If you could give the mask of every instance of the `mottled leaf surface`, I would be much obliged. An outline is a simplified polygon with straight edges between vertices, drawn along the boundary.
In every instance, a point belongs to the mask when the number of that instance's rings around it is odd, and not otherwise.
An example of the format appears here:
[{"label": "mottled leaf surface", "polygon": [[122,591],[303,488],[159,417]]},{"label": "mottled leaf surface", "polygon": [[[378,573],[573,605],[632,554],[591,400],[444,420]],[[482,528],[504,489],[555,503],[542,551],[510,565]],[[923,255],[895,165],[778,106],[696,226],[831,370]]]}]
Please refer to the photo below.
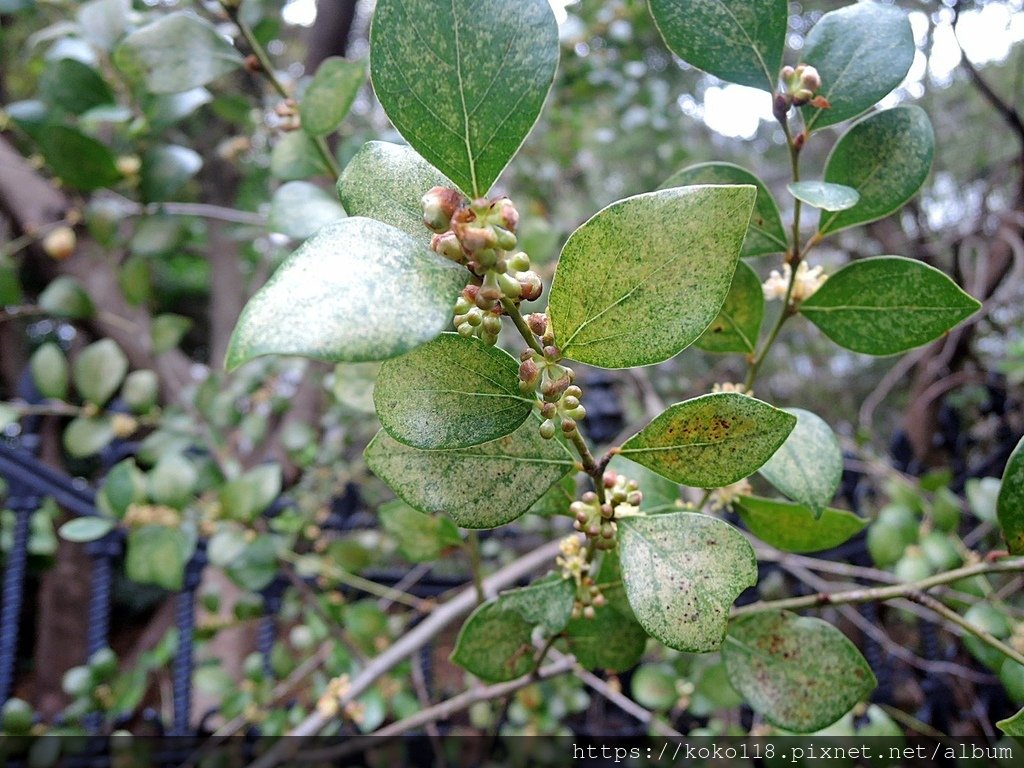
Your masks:
[{"label": "mottled leaf surface", "polygon": [[814,66],[821,76],[822,86],[818,93],[828,100],[830,108],[822,109],[805,106],[805,117],[809,130],[835,124],[864,112],[898,86],[910,69],[916,50],[912,29],[906,12],[898,8],[864,1],[825,14],[808,33],[800,60]]},{"label": "mottled leaf surface", "polygon": [[353,217],[325,226],[286,259],[266,285],[250,299],[241,316],[229,344],[226,365],[230,370],[255,357],[268,354],[301,355],[336,362],[357,362],[384,359],[402,354],[438,335],[450,322],[452,304],[466,281],[464,269],[431,252],[419,242],[391,226],[370,219]]},{"label": "mottled leaf surface", "polygon": [[432,234],[423,223],[421,199],[426,192],[435,186],[456,187],[453,183],[416,153],[411,147],[379,141],[370,141],[363,145],[348,164],[337,183],[339,197],[350,215],[369,217],[392,225],[428,244]]},{"label": "mottled leaf surface", "polygon": [[559,55],[558,28],[547,0],[509,0],[498,4],[485,0],[378,0],[370,33],[371,79],[380,103],[399,132],[422,156],[474,198],[485,195],[535,124],[554,78]]},{"label": "mottled leaf surface", "polygon": [[740,498],[735,504],[744,523],[753,534],[770,545],[784,551],[801,553],[822,551],[838,546],[854,536],[866,526],[868,522],[849,511],[827,508],[821,511],[820,516],[804,505],[750,496]]},{"label": "mottled leaf surface", "polygon": [[682,651],[700,653],[718,649],[725,636],[730,606],[739,594],[757,582],[757,563],[752,547],[739,531],[719,519],[697,513],[682,512],[649,517],[628,517],[619,522],[622,577],[629,603],[642,627],[653,636],[670,647]]},{"label": "mottled leaf surface", "polygon": [[754,353],[764,314],[764,298],[760,278],[746,263],[740,262],[737,267],[730,290],[718,315],[694,344],[699,348],[714,353]]},{"label": "mottled leaf surface", "polygon": [[527,510],[555,483],[574,469],[574,461],[567,448],[557,440],[547,441],[540,437],[538,421],[531,418],[513,433],[497,440],[470,448],[425,450],[413,448],[400,444],[381,430],[368,446],[364,454],[369,468],[409,504],[423,512],[446,511],[458,525],[467,528],[491,528],[511,522]]},{"label": "mottled leaf surface", "polygon": [[305,181],[293,181],[284,184],[275,191],[271,199],[269,225],[271,231],[282,233],[294,239],[303,240],[312,235],[322,226],[345,217],[346,212],[335,198],[316,185]]},{"label": "mottled leaf surface", "polygon": [[695,341],[714,319],[728,295],[757,190],[750,186],[698,186],[668,189],[623,199],[600,211],[571,235],[562,251],[550,292],[549,310],[559,348],[570,359],[606,368],[623,368],[658,363],[670,358]]},{"label": "mottled leaf surface", "polygon": [[365,63],[360,61],[350,61],[340,57],[328,57],[321,62],[300,103],[299,110],[302,129],[307,133],[314,136],[326,135],[334,131],[341,123],[347,114],[366,77]]},{"label": "mottled leaf surface", "polygon": [[1020,441],[1011,455],[1004,472],[997,501],[997,511],[998,519],[1011,554],[1024,554],[1024,440]]},{"label": "mottled leaf surface", "polygon": [[800,305],[800,312],[837,344],[853,351],[874,355],[896,354],[932,341],[975,312],[981,304],[964,292],[942,272],[915,260],[893,256],[882,256],[853,262],[832,275],[816,293]]},{"label": "mottled leaf surface", "polygon": [[210,24],[193,13],[181,11],[165,15],[127,35],[114,51],[114,61],[123,72],[141,75],[149,91],[159,94],[180,92],[203,86],[242,65],[242,55]]},{"label": "mottled leaf surface", "polygon": [[706,394],[671,406],[643,429],[624,443],[620,451],[623,456],[643,465],[674,482],[695,487],[714,488],[728,485],[750,475],[764,464],[782,444],[796,423],[794,416],[759,400],[735,393]]},{"label": "mottled leaf surface", "polygon": [[672,175],[661,185],[661,189],[693,185],[752,185],[756,187],[756,199],[741,253],[742,258],[781,252],[787,249],[787,238],[776,201],[762,181],[751,172],[737,165],[723,162],[708,162],[687,167]]},{"label": "mottled leaf surface", "polygon": [[504,351],[474,338],[466,338],[455,333],[444,333],[435,339],[399,357],[386,361],[381,367],[374,391],[374,402],[382,427],[397,441],[416,448],[464,448],[497,439],[514,431],[527,419],[537,399],[523,397],[518,388],[518,362]]},{"label": "mottled leaf surface", "polygon": [[769,91],[773,91],[780,70],[788,17],[787,0],[757,0],[746,2],[734,2],[730,0],[650,0],[651,13],[668,47],[686,62],[724,80]]},{"label": "mottled leaf surface", "polygon": [[784,610],[743,616],[732,622],[722,650],[730,681],[752,708],[776,726],[800,733],[817,731],[835,722],[872,691],[877,683],[869,666],[852,642],[833,626],[817,618],[802,617]]},{"label": "mottled leaf surface", "polygon": [[826,164],[825,181],[853,188],[859,193],[859,202],[844,211],[822,211],[818,228],[823,235],[882,218],[898,210],[919,191],[930,171],[934,153],[934,132],[926,113],[917,106],[907,105],[872,114],[852,126],[831,151]]},{"label": "mottled leaf surface", "polygon": [[787,188],[794,198],[821,210],[834,212],[848,209],[856,205],[860,198],[860,194],[855,189],[840,184],[818,181],[789,182]]},{"label": "mottled leaf surface", "polygon": [[797,418],[796,426],[781,447],[760,469],[760,474],[776,488],[791,499],[806,506],[818,515],[832,500],[841,480],[843,468],[842,452],[837,439],[828,424],[814,413],[801,409],[785,409]]}]

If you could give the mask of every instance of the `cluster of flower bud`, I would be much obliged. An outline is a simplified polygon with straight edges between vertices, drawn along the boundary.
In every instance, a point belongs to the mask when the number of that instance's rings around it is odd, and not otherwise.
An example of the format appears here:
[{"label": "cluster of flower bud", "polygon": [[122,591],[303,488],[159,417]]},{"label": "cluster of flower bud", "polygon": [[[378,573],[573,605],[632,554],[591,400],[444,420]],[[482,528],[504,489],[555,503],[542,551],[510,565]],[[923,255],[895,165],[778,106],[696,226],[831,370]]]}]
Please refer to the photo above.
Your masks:
[{"label": "cluster of flower bud", "polygon": [[570,506],[570,511],[574,517],[574,527],[594,541],[594,546],[599,549],[613,549],[616,543],[615,538],[617,527],[615,520],[616,515],[636,513],[642,500],[642,494],[639,490],[637,483],[613,472],[606,472],[602,480],[605,492],[605,499],[603,503],[595,492],[588,492]]},{"label": "cluster of flower bud", "polygon": [[733,393],[746,395],[750,397],[754,396],[753,391],[747,389],[745,385],[741,383],[726,382],[714,383],[712,387],[712,393]]},{"label": "cluster of flower bud", "polygon": [[545,439],[552,439],[559,428],[568,436],[577,430],[577,422],[586,417],[586,410],[581,403],[582,389],[573,383],[576,373],[572,368],[559,364],[560,354],[556,347],[550,345],[544,348],[544,355],[529,348],[522,353],[519,371],[520,390],[525,397],[539,393],[542,401],[541,414],[544,419],[540,427],[540,434]]},{"label": "cluster of flower bud", "polygon": [[162,505],[133,503],[128,506],[122,521],[126,527],[133,528],[154,525],[175,528],[179,526],[181,521],[181,516],[178,511],[170,507]]},{"label": "cluster of flower bud", "polygon": [[739,497],[748,496],[752,493],[752,488],[748,480],[744,478],[730,485],[716,489],[712,492],[709,498],[710,508],[715,511],[726,509],[731,509],[733,504]]},{"label": "cluster of flower bud", "polygon": [[275,115],[278,119],[278,129],[284,132],[289,132],[297,130],[301,127],[297,102],[293,99],[288,98],[281,101],[274,108]]},{"label": "cluster of flower bud", "polygon": [[[811,297],[826,281],[828,276],[824,272],[821,266],[810,267],[807,262],[803,261],[798,266],[794,283],[790,298],[791,302],[798,303]],[[769,277],[762,286],[763,293],[765,300],[784,299],[792,276],[792,267],[788,264],[784,264],[782,275],[776,270],[772,270]]]},{"label": "cluster of flower bud", "polygon": [[[337,716],[342,709],[342,701],[348,694],[351,688],[350,680],[348,674],[344,674],[339,677],[333,679],[328,682],[316,705],[317,710],[321,716],[328,719]],[[361,722],[364,716],[364,708],[357,702],[351,701],[344,704],[344,715],[357,724]]]},{"label": "cluster of flower bud", "polygon": [[606,605],[606,599],[593,579],[589,574],[590,564],[579,537],[573,534],[560,542],[561,555],[556,558],[556,563],[561,570],[563,578],[575,580],[576,592],[572,614],[573,619],[585,618],[590,619],[595,617],[596,609]]},{"label": "cluster of flower bud", "polygon": [[796,67],[784,66],[780,72],[781,88],[775,97],[773,110],[777,119],[784,120],[791,106],[801,107],[807,104],[820,109],[828,108],[830,104],[824,96],[816,94],[823,84],[818,72],[814,67],[806,64],[801,64]]},{"label": "cluster of flower bud", "polygon": [[453,323],[456,330],[460,335],[467,337],[474,336],[491,345],[495,344],[502,326],[502,310],[500,304],[481,295],[481,287],[473,284],[466,286],[455,304]]}]

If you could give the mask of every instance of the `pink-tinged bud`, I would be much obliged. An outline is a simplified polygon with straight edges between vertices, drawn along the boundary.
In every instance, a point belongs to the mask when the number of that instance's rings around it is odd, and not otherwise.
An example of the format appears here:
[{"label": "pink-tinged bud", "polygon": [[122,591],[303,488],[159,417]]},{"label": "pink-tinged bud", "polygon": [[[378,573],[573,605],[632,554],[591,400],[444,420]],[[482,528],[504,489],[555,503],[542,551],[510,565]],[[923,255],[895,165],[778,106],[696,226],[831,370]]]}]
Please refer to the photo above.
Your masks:
[{"label": "pink-tinged bud", "polygon": [[543,283],[539,275],[535,272],[531,271],[527,271],[519,274],[518,279],[522,287],[522,291],[521,298],[525,301],[532,301],[538,299],[542,295],[543,289]]},{"label": "pink-tinged bud", "polygon": [[822,84],[820,76],[817,70],[813,66],[805,65],[800,78],[800,83],[801,87],[810,91],[815,92],[820,89]]},{"label": "pink-tinged bud", "polygon": [[606,600],[605,596],[601,593],[594,596],[592,603],[595,608],[603,608],[606,604]]},{"label": "pink-tinged bud", "polygon": [[457,263],[465,263],[465,254],[459,241],[454,232],[447,231],[442,234],[436,234],[432,237],[430,246],[433,251]]},{"label": "pink-tinged bud", "polygon": [[567,418],[563,418],[561,422],[561,428],[563,432],[567,434],[571,434],[576,428],[576,423],[571,419]]},{"label": "pink-tinged bud", "polygon": [[535,383],[540,373],[539,368],[535,362],[531,359],[521,362],[519,369],[519,377],[521,381],[532,383]]},{"label": "pink-tinged bud", "polygon": [[601,506],[601,516],[606,519],[610,519],[613,517],[614,513],[613,509],[611,505],[606,503]]},{"label": "pink-tinged bud", "polygon": [[559,399],[569,385],[568,377],[564,376],[557,379],[550,379],[544,382],[541,388],[541,391],[545,398],[551,401]]},{"label": "pink-tinged bud", "polygon": [[509,198],[502,198],[494,202],[493,209],[497,214],[499,221],[503,227],[511,232],[515,232],[519,219],[519,215],[517,210]]},{"label": "pink-tinged bud", "polygon": [[496,247],[497,243],[497,239],[495,233],[491,227],[465,226],[455,229],[464,247],[469,251],[474,252],[486,249],[492,249]]},{"label": "pink-tinged bud", "polygon": [[610,470],[605,472],[602,477],[603,485],[607,488],[612,488],[616,484],[618,475],[613,471]]},{"label": "pink-tinged bud", "polygon": [[596,615],[595,610],[593,606],[588,605],[583,608],[582,612],[583,618],[590,620],[594,619]]},{"label": "pink-tinged bud", "polygon": [[785,82],[787,82],[792,79],[795,73],[795,69],[791,66],[786,65],[782,68],[780,72],[780,79]]},{"label": "pink-tinged bud", "polygon": [[525,319],[531,331],[538,336],[543,336],[547,330],[548,326],[548,319],[546,315],[542,313],[533,313],[528,315],[527,315]]},{"label": "pink-tinged bud", "polygon": [[557,412],[557,407],[555,403],[549,403],[544,403],[541,408],[541,414],[544,418],[548,419],[552,419],[556,416]]},{"label": "pink-tinged bud", "polygon": [[556,361],[560,359],[560,351],[555,345],[549,345],[543,348],[543,352],[545,356],[549,360]]},{"label": "pink-tinged bud", "polygon": [[596,502],[598,497],[595,492],[591,491],[586,491],[581,497],[581,501],[586,504],[591,505]]},{"label": "pink-tinged bud", "polygon": [[422,198],[423,218],[424,224],[433,231],[437,233],[442,233],[449,229],[453,215],[463,202],[462,196],[455,190],[448,188],[437,186],[427,192]]},{"label": "pink-tinged bud", "polygon": [[788,114],[791,104],[790,98],[786,94],[780,93],[775,95],[773,102],[773,114],[776,119],[781,122],[785,122],[788,118]]},{"label": "pink-tinged bud", "polygon": [[642,503],[643,496],[642,492],[638,491],[633,491],[628,494],[626,499],[627,503],[633,506],[638,506]]}]

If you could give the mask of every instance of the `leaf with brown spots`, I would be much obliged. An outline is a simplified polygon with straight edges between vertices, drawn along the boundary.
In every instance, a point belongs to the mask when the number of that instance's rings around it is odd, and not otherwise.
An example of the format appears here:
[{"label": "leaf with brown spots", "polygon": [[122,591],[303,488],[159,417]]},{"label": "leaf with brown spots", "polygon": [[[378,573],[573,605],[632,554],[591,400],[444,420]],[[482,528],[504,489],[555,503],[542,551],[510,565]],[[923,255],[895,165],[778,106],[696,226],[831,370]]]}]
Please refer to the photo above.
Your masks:
[{"label": "leaf with brown spots", "polygon": [[743,616],[732,623],[722,651],[730,681],[752,708],[776,726],[800,733],[814,732],[834,723],[871,692],[877,684],[874,674],[857,648],[843,633],[823,620],[800,616],[784,610]]}]

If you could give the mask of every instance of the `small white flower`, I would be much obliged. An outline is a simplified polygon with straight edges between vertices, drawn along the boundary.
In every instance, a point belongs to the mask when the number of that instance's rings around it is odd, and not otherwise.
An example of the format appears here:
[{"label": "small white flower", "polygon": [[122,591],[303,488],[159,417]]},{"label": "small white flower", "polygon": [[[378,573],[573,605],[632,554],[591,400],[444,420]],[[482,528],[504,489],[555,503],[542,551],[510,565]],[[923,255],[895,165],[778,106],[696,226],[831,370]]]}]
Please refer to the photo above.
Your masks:
[{"label": "small white flower", "polygon": [[[796,278],[791,297],[792,302],[801,302],[811,297],[826,281],[828,277],[820,265],[811,267],[805,262],[801,262],[797,269]],[[773,270],[762,286],[763,294],[766,301],[785,298],[786,293],[792,274],[791,265],[785,264],[781,275],[778,270]]]}]

